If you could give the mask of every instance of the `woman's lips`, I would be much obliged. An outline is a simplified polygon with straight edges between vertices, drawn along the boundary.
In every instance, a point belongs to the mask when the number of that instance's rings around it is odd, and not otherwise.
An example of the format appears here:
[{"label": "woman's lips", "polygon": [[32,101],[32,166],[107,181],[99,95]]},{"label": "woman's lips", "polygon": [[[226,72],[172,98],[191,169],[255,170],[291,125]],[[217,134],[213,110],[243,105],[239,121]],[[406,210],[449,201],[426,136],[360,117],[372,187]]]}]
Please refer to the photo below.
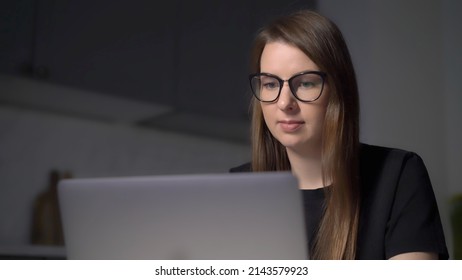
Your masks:
[{"label": "woman's lips", "polygon": [[297,130],[303,126],[304,122],[302,121],[289,120],[285,120],[283,121],[278,121],[278,123],[282,130],[286,132],[293,132]]}]

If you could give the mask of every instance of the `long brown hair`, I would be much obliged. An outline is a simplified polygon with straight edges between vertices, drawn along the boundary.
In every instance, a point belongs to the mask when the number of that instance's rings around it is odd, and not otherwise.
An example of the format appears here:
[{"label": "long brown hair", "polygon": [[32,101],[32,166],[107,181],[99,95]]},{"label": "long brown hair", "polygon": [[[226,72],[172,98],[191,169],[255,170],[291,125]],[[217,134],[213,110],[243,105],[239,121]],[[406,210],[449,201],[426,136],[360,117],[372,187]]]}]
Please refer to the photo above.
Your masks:
[{"label": "long brown hair", "polygon": [[[315,237],[315,241],[310,256],[315,259],[355,259],[358,227],[360,198],[359,193],[358,163],[359,153],[359,109],[358,92],[355,73],[347,46],[339,29],[332,21],[312,11],[302,10],[287,16],[283,16],[278,18],[259,31],[255,39],[251,55],[251,72],[260,72],[260,58],[266,44],[270,42],[281,41],[295,46],[305,53],[321,70],[327,73],[327,80],[330,92],[323,129],[322,152],[322,169],[324,182],[332,181],[332,188],[325,188],[326,196],[326,202],[323,216]],[[290,164],[285,147],[273,137],[265,123],[259,101],[254,99],[252,105],[252,171],[274,171],[291,170]]]}]

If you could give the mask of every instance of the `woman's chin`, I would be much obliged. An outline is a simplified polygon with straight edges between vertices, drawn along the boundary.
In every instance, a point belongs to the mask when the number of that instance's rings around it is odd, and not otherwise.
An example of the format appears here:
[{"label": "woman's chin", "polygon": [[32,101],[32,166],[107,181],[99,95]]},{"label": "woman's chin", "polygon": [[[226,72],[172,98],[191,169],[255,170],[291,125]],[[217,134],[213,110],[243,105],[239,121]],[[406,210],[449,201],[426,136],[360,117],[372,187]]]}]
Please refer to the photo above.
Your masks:
[{"label": "woman's chin", "polygon": [[[287,149],[291,149],[289,150],[300,152],[312,150],[319,150],[321,149],[321,145],[320,141],[314,141],[314,139],[294,139],[280,138],[282,139],[278,141]],[[318,144],[314,143],[316,142],[320,142]]]}]

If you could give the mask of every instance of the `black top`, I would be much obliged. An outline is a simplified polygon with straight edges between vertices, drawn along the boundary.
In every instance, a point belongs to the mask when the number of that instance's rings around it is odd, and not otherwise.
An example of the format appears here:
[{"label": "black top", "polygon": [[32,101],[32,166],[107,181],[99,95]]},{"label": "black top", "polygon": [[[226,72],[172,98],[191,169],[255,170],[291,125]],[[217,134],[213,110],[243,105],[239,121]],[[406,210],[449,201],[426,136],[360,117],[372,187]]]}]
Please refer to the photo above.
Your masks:
[{"label": "black top", "polygon": [[[409,252],[431,252],[438,253],[440,259],[448,259],[448,253],[437,204],[428,173],[422,159],[415,153],[402,150],[361,144],[360,157],[361,204],[358,239],[357,259],[388,259],[398,254]],[[303,190],[303,195],[308,239],[310,244],[319,224],[322,213],[325,196],[323,188],[314,190]],[[231,169],[231,172],[250,172],[252,166],[248,163]]]}]

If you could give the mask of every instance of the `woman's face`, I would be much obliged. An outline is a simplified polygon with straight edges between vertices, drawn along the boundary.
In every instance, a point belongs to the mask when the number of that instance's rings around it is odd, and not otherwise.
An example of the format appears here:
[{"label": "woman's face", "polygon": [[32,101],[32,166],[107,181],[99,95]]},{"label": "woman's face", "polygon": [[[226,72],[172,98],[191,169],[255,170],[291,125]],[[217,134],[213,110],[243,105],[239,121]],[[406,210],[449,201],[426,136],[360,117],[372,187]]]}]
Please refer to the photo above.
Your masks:
[{"label": "woman's face", "polygon": [[[325,84],[320,98],[315,101],[308,103],[297,100],[291,92],[287,82],[284,82],[279,98],[275,101],[271,103],[260,102],[265,122],[273,136],[283,145],[288,149],[300,152],[307,152],[320,151],[322,140],[322,129],[329,96],[329,89],[327,84]],[[287,80],[296,74],[307,71],[320,71],[315,63],[298,48],[284,42],[271,42],[266,45],[261,56],[260,71],[264,73],[269,73],[277,76],[284,80]]]}]

